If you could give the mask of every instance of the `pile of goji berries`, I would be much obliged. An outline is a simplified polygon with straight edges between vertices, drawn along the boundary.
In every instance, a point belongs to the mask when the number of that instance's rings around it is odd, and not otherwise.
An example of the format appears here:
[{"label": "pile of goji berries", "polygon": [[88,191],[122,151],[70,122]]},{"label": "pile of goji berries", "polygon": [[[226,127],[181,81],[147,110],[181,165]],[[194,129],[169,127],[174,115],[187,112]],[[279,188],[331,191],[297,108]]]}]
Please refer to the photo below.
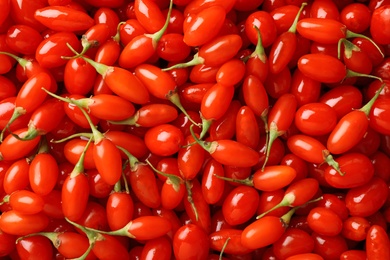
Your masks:
[{"label": "pile of goji berries", "polygon": [[96,0],[0,0],[0,259],[106,259],[191,260],[195,259],[272,260],[341,260],[390,259],[389,225],[390,213],[390,0]]}]

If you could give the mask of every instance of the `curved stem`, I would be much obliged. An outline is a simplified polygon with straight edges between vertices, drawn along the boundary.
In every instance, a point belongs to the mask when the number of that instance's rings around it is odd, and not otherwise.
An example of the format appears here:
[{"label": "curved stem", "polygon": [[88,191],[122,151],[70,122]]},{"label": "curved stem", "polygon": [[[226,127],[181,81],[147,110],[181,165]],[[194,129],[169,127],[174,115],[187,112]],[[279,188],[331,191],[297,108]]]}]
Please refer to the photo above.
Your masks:
[{"label": "curved stem", "polygon": [[242,179],[234,179],[222,176],[215,174],[213,174],[214,177],[227,181],[233,182],[248,186],[254,186],[253,182],[250,178]]},{"label": "curved stem", "polygon": [[89,106],[94,103],[94,100],[90,98],[83,98],[79,99],[72,99],[72,104],[77,105],[75,106],[81,107],[85,109],[89,110]]},{"label": "curved stem", "polygon": [[73,260],[82,260],[86,259],[89,254],[92,250],[97,240],[99,240],[97,235],[97,237],[88,237],[88,235],[87,235],[89,242],[89,246],[87,250],[79,257],[72,259]]},{"label": "curved stem", "polygon": [[75,100],[70,98],[65,98],[57,95],[49,91],[44,88],[42,88],[47,94],[55,98],[64,102],[72,104],[77,106],[83,114],[88,122],[92,131],[94,138],[95,143],[99,143],[104,137],[103,134],[98,131],[96,127],[91,120],[90,117],[85,110],[85,107],[88,107],[89,102],[91,102],[91,99],[87,99],[87,98],[79,100]]},{"label": "curved stem", "polygon": [[317,202],[323,199],[323,196],[320,196],[320,197],[310,200],[305,203],[304,204],[293,207],[293,209],[297,210],[297,209],[305,207],[309,204]]},{"label": "curved stem", "polygon": [[129,162],[128,158],[122,165],[122,173],[121,175],[123,182],[126,194],[130,194],[130,192],[128,182],[124,171],[125,171],[126,168],[129,163]]},{"label": "curved stem", "polygon": [[291,201],[288,196],[287,198],[286,195],[282,200],[281,202],[280,202],[276,205],[270,209],[262,213],[255,218],[258,219],[259,219],[263,217],[269,213],[279,208],[287,206],[291,206]]},{"label": "curved stem", "polygon": [[209,129],[210,128],[213,121],[212,119],[206,119],[202,117],[201,116],[202,120],[202,131],[201,131],[199,139],[202,140],[207,133]]},{"label": "curved stem", "polygon": [[122,177],[125,189],[125,192],[128,194],[130,194],[130,191],[127,179],[123,171],[122,173]]},{"label": "curved stem", "polygon": [[120,41],[120,28],[123,24],[127,23],[123,21],[121,22],[119,22],[116,29],[116,33],[112,38],[115,42],[119,43]]},{"label": "curved stem", "polygon": [[95,61],[84,56],[81,56],[81,58],[85,60],[87,62],[93,67],[94,67],[97,72],[104,78],[107,71],[112,70],[112,67],[110,66],[104,65],[106,64],[99,63]]},{"label": "curved stem", "polygon": [[344,46],[344,56],[346,59],[350,59],[352,56],[354,51],[355,52],[359,52],[361,51],[360,48],[348,40],[344,38],[343,38],[339,40],[338,45],[338,58],[341,59],[341,44],[345,45]]},{"label": "curved stem", "polygon": [[39,135],[41,135],[34,125],[32,124],[30,124],[26,133],[23,137],[20,137],[16,134],[12,132],[9,132],[17,139],[23,141],[33,140],[35,138]]},{"label": "curved stem", "polygon": [[187,192],[187,199],[190,204],[195,216],[195,220],[198,221],[199,217],[199,215],[197,209],[193,200],[192,191],[192,183],[189,181],[185,181],[185,185]]},{"label": "curved stem", "polygon": [[167,99],[175,105],[194,125],[199,125],[199,124],[195,122],[187,112],[183,106],[182,106],[179,95],[176,91],[175,91],[172,92],[167,94]]},{"label": "curved stem", "polygon": [[365,113],[367,117],[368,117],[372,107],[375,102],[379,96],[386,84],[384,83],[383,83],[380,88],[376,91],[374,96],[361,108],[359,110]]},{"label": "curved stem", "polygon": [[118,121],[113,121],[109,120],[108,122],[114,125],[123,125],[136,126],[140,126],[136,123],[139,117],[139,113],[137,111],[134,115],[126,119]]},{"label": "curved stem", "polygon": [[122,191],[121,182],[121,180],[120,180],[116,183],[115,184],[113,189],[114,190],[112,191],[117,193]]},{"label": "curved stem", "polygon": [[[0,144],[3,140],[3,137],[6,130],[12,133],[12,132],[10,129],[10,125],[21,116],[25,114],[26,114],[26,110],[22,107],[15,107],[15,108],[12,115],[10,119],[7,123],[3,130],[1,131],[0,136]],[[17,139],[21,139],[18,135]],[[15,136],[14,134],[13,136]]]},{"label": "curved stem", "polygon": [[98,41],[94,40],[91,41],[87,39],[85,35],[82,35],[81,39],[81,43],[83,48],[81,52],[73,58],[77,58],[80,57],[86,53],[89,49],[93,47],[97,47],[100,43]]},{"label": "curved stem", "polygon": [[379,77],[373,75],[358,73],[354,71],[347,69],[347,74],[345,78],[356,77],[365,77],[375,79],[381,81],[379,82],[383,82],[383,79]]},{"label": "curved stem", "polygon": [[74,222],[73,222],[67,218],[65,218],[67,222],[68,222],[79,229],[86,234],[87,237],[89,242],[89,247],[83,255],[77,258],[76,258],[72,260],[78,259],[76,260],[81,260],[86,259],[86,258],[93,248],[96,242],[104,239],[104,237],[100,234],[101,232],[97,230],[93,230],[89,228],[82,226]]},{"label": "curved stem", "polygon": [[42,90],[46,92],[46,93],[54,98],[64,102],[73,104],[73,102],[74,100],[70,98],[66,97],[64,97],[57,95],[56,94],[51,92],[45,88],[42,88]]},{"label": "curved stem", "polygon": [[133,170],[139,162],[139,160],[129,152],[127,150],[120,146],[116,146],[117,148],[123,152],[127,156],[129,161],[130,168],[133,172]]},{"label": "curved stem", "polygon": [[6,203],[10,203],[9,202],[10,195],[8,194],[6,194],[3,198],[3,199],[0,203],[0,205],[2,205]]},{"label": "curved stem", "polygon": [[61,56],[62,59],[66,59],[67,60],[79,57],[81,55],[67,42],[66,44],[69,49],[75,54],[75,56],[69,57],[65,56]]},{"label": "curved stem", "polygon": [[279,132],[277,127],[275,123],[273,122],[272,121],[270,127],[269,131],[268,140],[266,148],[265,160],[262,167],[262,171],[264,171],[264,169],[268,161],[272,146],[273,142],[281,135],[281,132]]},{"label": "curved stem", "polygon": [[304,2],[301,5],[301,6],[292,24],[288,30],[288,32],[296,34],[294,33],[296,33],[296,29],[299,18],[304,8],[307,4],[308,3]]},{"label": "curved stem", "polygon": [[166,177],[171,183],[172,184],[175,191],[178,192],[180,189],[180,183],[181,185],[184,181],[183,179],[176,175],[167,173],[160,171],[153,166],[147,158],[145,161],[156,173]]},{"label": "curved stem", "polygon": [[229,237],[228,237],[225,242],[222,248],[219,256],[219,260],[222,260],[223,258],[223,254],[231,238]]},{"label": "curved stem", "polygon": [[286,227],[287,228],[289,224],[291,219],[297,208],[298,207],[294,207],[285,214],[280,218],[283,223],[284,227]]},{"label": "curved stem", "polygon": [[191,125],[190,127],[190,131],[191,135],[194,139],[196,143],[197,143],[205,150],[210,153],[212,149],[212,142],[208,142],[200,140],[196,135],[193,130],[193,126],[195,125]]},{"label": "curved stem", "polygon": [[170,2],[167,16],[165,22],[163,26],[160,30],[153,34],[149,34],[145,35],[152,38],[153,45],[155,49],[158,42],[161,38],[167,29],[169,24],[170,19],[172,11],[173,4],[173,0],[170,0]]},{"label": "curved stem", "polygon": [[50,149],[49,148],[47,141],[46,135],[44,135],[40,140],[39,147],[37,153],[38,154],[44,153],[48,153]]},{"label": "curved stem", "polygon": [[329,152],[328,150],[324,150],[322,151],[323,155],[324,161],[335,170],[342,176],[345,175],[340,169],[338,162],[335,161],[333,157]]},{"label": "curved stem", "polygon": [[84,108],[80,107],[78,107],[84,115],[88,122],[92,131],[93,137],[95,144],[98,144],[103,138],[104,140],[104,135],[99,131],[93,123],[90,117],[87,112],[86,112]]},{"label": "curved stem", "polygon": [[162,71],[168,71],[168,70],[184,68],[201,64],[205,63],[204,62],[204,58],[200,57],[198,52],[193,57],[193,59],[187,62],[183,63],[176,64],[170,67],[162,69]]},{"label": "curved stem", "polygon": [[132,221],[131,221],[122,228],[117,230],[111,231],[104,231],[91,228],[82,226],[76,223],[71,221],[67,218],[66,219],[67,221],[78,228],[82,229],[84,233],[85,232],[88,235],[86,232],[98,233],[102,234],[118,236],[125,236],[131,238],[137,238],[129,232],[128,231],[131,225],[132,225]]},{"label": "curved stem", "polygon": [[385,56],[379,46],[370,38],[362,34],[355,33],[351,31],[347,30],[346,33],[345,39],[346,38],[363,38],[371,42],[377,49],[382,56],[382,57],[386,57]]},{"label": "curved stem", "polygon": [[74,134],[59,140],[50,140],[50,142],[55,143],[61,143],[72,139],[78,137],[84,137],[89,138],[87,139],[93,138],[93,134],[91,133],[77,133],[75,134]]},{"label": "curved stem", "polygon": [[339,40],[337,46],[337,57],[340,61],[341,59],[341,46],[343,42],[343,38]]},{"label": "curved stem", "polygon": [[250,57],[255,58],[253,57],[257,57],[264,63],[266,63],[267,59],[264,48],[262,42],[261,34],[259,28],[256,26],[254,26],[254,27],[257,32],[257,42],[256,47],[254,51],[250,56]]},{"label": "curved stem", "polygon": [[11,53],[7,52],[0,51],[0,54],[6,55],[10,57],[11,57],[16,60],[21,67],[25,68],[29,63],[31,64],[32,62],[28,60],[17,56]]},{"label": "curved stem", "polygon": [[50,236],[46,236],[45,233],[52,233],[56,234],[58,233],[50,232],[39,232],[37,233],[31,233],[17,238],[15,242],[17,244],[21,241],[19,240],[23,240],[23,239],[31,237],[40,235],[43,236],[47,237],[48,239],[52,241],[52,242],[54,246],[54,243]]},{"label": "curved stem", "polygon": [[268,108],[264,110],[260,117],[260,118],[264,124],[265,132],[266,135],[265,139],[266,137],[265,143],[265,147],[268,147],[269,135],[268,117]]},{"label": "curved stem", "polygon": [[79,159],[73,169],[71,173],[70,174],[70,178],[74,178],[80,174],[82,174],[84,171],[84,161],[86,152],[88,149],[92,140],[92,138],[90,138],[83,150],[79,158]]},{"label": "curved stem", "polygon": [[99,131],[98,131],[96,127],[91,120],[90,116],[88,114],[82,106],[85,102],[84,103],[82,99],[81,102],[77,102],[77,100],[74,100],[69,98],[65,98],[57,95],[49,91],[44,88],[42,88],[47,94],[55,98],[68,103],[76,105],[80,110],[83,114],[88,122],[92,131],[93,137],[95,144],[99,143],[104,137],[102,133]]}]

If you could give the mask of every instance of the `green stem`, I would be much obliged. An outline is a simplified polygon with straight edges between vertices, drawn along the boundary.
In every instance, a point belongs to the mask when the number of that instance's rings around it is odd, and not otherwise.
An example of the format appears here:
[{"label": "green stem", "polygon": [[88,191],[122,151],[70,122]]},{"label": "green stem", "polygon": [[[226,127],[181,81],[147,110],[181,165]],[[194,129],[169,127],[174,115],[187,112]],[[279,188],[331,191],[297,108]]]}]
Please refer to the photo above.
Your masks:
[{"label": "green stem", "polygon": [[[285,207],[286,206],[291,207],[295,200],[295,196],[291,194],[286,194],[280,203],[279,203],[270,209],[263,213],[257,216],[256,219],[259,219],[263,217],[267,214],[274,210],[275,210],[281,207]],[[294,207],[295,210],[299,208],[303,207],[309,204],[310,203],[316,202],[322,199],[324,197],[321,197],[314,199],[307,202],[302,205],[301,205]]]},{"label": "green stem", "polygon": [[89,243],[89,246],[87,250],[79,257],[72,259],[73,260],[82,260],[86,259],[89,254],[92,250],[96,242],[96,241],[101,240],[101,239],[99,235],[100,234],[96,234],[96,236],[89,236],[87,235]]},{"label": "green stem", "polygon": [[0,202],[0,205],[2,205],[6,203],[10,203],[9,202],[10,195],[8,194],[7,194],[3,197],[3,201]]},{"label": "green stem", "polygon": [[107,121],[110,123],[114,125],[121,125],[136,126],[140,126],[136,123],[139,117],[139,112],[136,112],[134,115],[126,119],[118,121]]},{"label": "green stem", "polygon": [[35,125],[31,124],[29,124],[28,129],[26,133],[23,137],[20,137],[12,132],[10,133],[17,139],[23,141],[33,140],[35,138],[39,135],[42,135],[42,133],[41,133],[36,129]]},{"label": "green stem", "polygon": [[114,187],[113,191],[117,193],[122,191],[121,182],[121,180],[119,180],[114,186]]},{"label": "green stem", "polygon": [[104,135],[99,131],[93,123],[90,117],[86,111],[81,107],[79,107],[79,108],[84,115],[88,122],[92,131],[93,137],[95,144],[98,144],[103,138],[104,140]]},{"label": "green stem", "polygon": [[67,46],[75,55],[71,57],[63,56],[61,56],[62,59],[66,59],[67,60],[79,57],[81,55],[67,42],[66,44]]},{"label": "green stem", "polygon": [[11,53],[7,52],[2,52],[1,50],[0,54],[6,55],[10,57],[11,57],[17,61],[19,65],[25,69],[27,66],[28,65],[32,64],[32,62],[28,60],[17,56]]},{"label": "green stem", "polygon": [[92,140],[92,138],[90,138],[83,150],[83,151],[80,156],[80,157],[77,162],[72,171],[70,174],[70,178],[74,178],[78,176],[79,174],[83,174],[84,172],[84,162],[86,151],[87,151]]},{"label": "green stem", "polygon": [[268,117],[268,108],[264,110],[260,117],[260,118],[264,124],[265,132],[266,136],[265,137],[266,141],[265,139],[265,147],[268,147],[269,135]]},{"label": "green stem", "polygon": [[52,97],[64,102],[73,104],[73,102],[74,100],[67,97],[63,97],[55,94],[51,92],[45,88],[42,88],[42,90],[46,92],[48,95],[52,96]]},{"label": "green stem", "polygon": [[91,47],[95,47],[99,46],[100,43],[98,41],[94,40],[91,41],[87,39],[85,35],[82,35],[81,39],[81,43],[83,48],[81,52],[73,58],[77,58],[80,57],[86,53]]},{"label": "green stem", "polygon": [[108,66],[101,63],[99,63],[95,61],[84,56],[81,56],[81,58],[85,60],[87,62],[93,67],[94,67],[97,72],[104,78],[108,71],[113,70],[113,68],[112,66]]},{"label": "green stem", "polygon": [[199,217],[199,215],[197,209],[193,200],[192,191],[192,183],[189,181],[185,181],[185,184],[187,192],[187,199],[190,204],[195,216],[195,220],[198,221]]},{"label": "green stem", "polygon": [[335,170],[342,176],[346,174],[345,173],[341,171],[340,167],[339,166],[338,162],[335,161],[333,157],[329,152],[328,150],[324,150],[322,151],[323,157],[325,162]]},{"label": "green stem", "polygon": [[173,174],[171,174],[160,171],[153,166],[147,158],[145,161],[156,173],[157,173],[161,175],[166,177],[171,184],[172,184],[175,191],[178,192],[180,189],[180,185],[185,181],[178,176]]},{"label": "green stem", "polygon": [[307,4],[308,3],[304,2],[301,5],[301,6],[292,24],[288,30],[288,32],[296,34],[294,33],[296,33],[296,29],[299,18],[304,8]]},{"label": "green stem", "polygon": [[55,143],[61,143],[72,139],[78,137],[85,137],[89,139],[92,138],[93,140],[93,134],[91,133],[77,133],[75,134],[74,134],[59,140],[50,140],[50,142]]},{"label": "green stem", "polygon": [[282,133],[278,131],[278,129],[275,123],[273,122],[271,122],[270,129],[269,128],[268,142],[266,147],[266,151],[265,158],[262,168],[262,171],[264,171],[264,169],[268,161],[273,143]]},{"label": "green stem", "polygon": [[84,109],[88,109],[89,104],[94,101],[93,100],[88,98],[84,98],[79,100],[72,99],[67,97],[62,97],[53,93],[49,91],[44,88],[42,88],[47,94],[55,98],[64,102],[72,104],[78,107],[84,115],[89,124],[92,131],[94,135],[95,142],[99,142],[103,137],[103,136],[97,129],[94,125],[90,118],[90,117]]},{"label": "green stem", "polygon": [[280,218],[286,228],[287,228],[289,224],[291,219],[297,208],[298,207],[294,207],[285,214]]},{"label": "green stem", "polygon": [[291,206],[291,201],[290,197],[288,197],[284,196],[284,197],[281,202],[280,202],[276,205],[270,209],[262,213],[255,218],[258,219],[259,219],[263,217],[269,213],[279,208],[287,206]]},{"label": "green stem", "polygon": [[85,253],[81,256],[77,258],[73,259],[74,260],[81,260],[86,259],[86,258],[93,248],[96,242],[97,241],[104,240],[104,237],[100,234],[101,232],[97,230],[90,229],[73,222],[67,218],[65,218],[67,222],[68,222],[79,229],[86,234],[87,237],[89,242],[89,246]]},{"label": "green stem", "polygon": [[[7,123],[3,130],[1,131],[0,136],[0,143],[2,142],[4,134],[6,130],[10,132],[11,132],[10,127],[11,124],[21,116],[25,114],[26,114],[26,110],[22,107],[15,107],[15,108],[12,115],[10,119]],[[19,135],[17,139],[21,138],[19,137]]]},{"label": "green stem", "polygon": [[40,140],[39,147],[37,153],[38,154],[44,153],[48,153],[50,149],[49,148],[47,141],[46,135],[44,135]]},{"label": "green stem", "polygon": [[293,207],[292,210],[294,210],[294,213],[297,209],[301,208],[304,208],[305,207],[309,204],[317,202],[323,199],[323,197],[321,196],[312,200],[308,201],[305,203],[304,204]]},{"label": "green stem", "polygon": [[44,88],[42,88],[47,94],[55,98],[60,100],[77,106],[83,114],[88,122],[90,127],[92,131],[93,137],[95,144],[98,144],[104,137],[104,136],[96,127],[93,123],[90,117],[83,107],[79,104],[83,104],[86,102],[81,101],[81,103],[78,103],[77,100],[74,100],[69,98],[65,98],[57,95],[49,91]]},{"label": "green stem", "polygon": [[304,205],[297,206],[297,208],[301,208],[307,206],[309,204],[317,202],[323,199],[323,196],[321,196],[317,198],[309,201],[303,204]]},{"label": "green stem", "polygon": [[41,232],[37,233],[31,233],[17,238],[15,242],[17,244],[22,240],[26,238],[27,238],[40,235],[43,236],[44,236],[51,240],[52,241],[54,241],[49,238],[50,237],[45,236],[44,233],[53,233],[51,232]]},{"label": "green stem", "polygon": [[382,78],[372,75],[359,73],[351,70],[347,69],[347,73],[345,78],[358,77],[365,77],[375,79],[381,81],[379,82],[383,82]]},{"label": "green stem", "polygon": [[337,47],[337,57],[340,61],[341,59],[341,46],[343,42],[342,40],[344,39],[340,39],[338,42]]},{"label": "green stem", "polygon": [[165,32],[168,27],[171,15],[173,4],[173,0],[170,0],[170,2],[167,16],[165,22],[163,26],[160,30],[153,34],[147,34],[145,35],[151,38],[152,38],[153,46],[155,49],[157,45],[157,44]]},{"label": "green stem", "polygon": [[54,247],[58,248],[57,242],[56,244],[58,237],[58,235],[62,233],[52,232],[38,232],[40,233],[36,233],[30,234],[26,236],[22,237],[22,239],[27,237],[36,236],[38,235],[43,236],[49,239],[52,243]]},{"label": "green stem", "polygon": [[225,242],[222,248],[219,256],[219,260],[222,260],[223,258],[223,254],[231,238],[229,237],[228,237]]},{"label": "green stem", "polygon": [[112,39],[118,43],[120,42],[120,27],[127,22],[121,21],[123,22],[119,22],[117,26],[116,33],[112,38]]},{"label": "green stem", "polygon": [[365,113],[367,117],[368,117],[372,107],[375,102],[379,96],[383,89],[386,85],[387,84],[383,83],[380,88],[376,91],[374,96],[361,108],[359,110]]},{"label": "green stem", "polygon": [[199,124],[193,120],[182,105],[180,99],[179,94],[175,91],[171,91],[173,92],[168,93],[166,97],[169,101],[175,105],[193,124],[198,126]]},{"label": "green stem", "polygon": [[186,68],[187,67],[194,66],[202,64],[204,64],[204,58],[200,57],[198,52],[193,57],[193,59],[187,62],[183,63],[176,64],[170,67],[162,69],[162,71],[166,71],[174,69]]},{"label": "green stem", "polygon": [[125,175],[123,171],[122,173],[122,177],[125,188],[125,192],[128,194],[130,194],[130,191],[126,176]]},{"label": "green stem", "polygon": [[139,160],[129,152],[127,150],[120,146],[115,146],[124,153],[126,153],[124,154],[128,157],[130,168],[133,172],[135,168],[139,162]]},{"label": "green stem", "polygon": [[365,39],[371,42],[377,49],[382,56],[382,57],[386,57],[385,56],[379,46],[370,38],[362,34],[355,33],[351,31],[347,30],[346,33],[345,39],[346,38],[359,38],[357,37]]},{"label": "green stem", "polygon": [[202,122],[202,131],[201,131],[199,139],[202,140],[207,133],[209,129],[210,128],[212,123],[215,120],[210,119],[206,119],[202,117],[201,116]]},{"label": "green stem", "polygon": [[71,45],[67,43],[67,46],[72,52],[76,54],[75,56],[71,57],[66,57],[62,56],[63,59],[72,59],[76,57],[80,57],[81,58],[87,62],[93,67],[95,68],[95,69],[103,78],[104,79],[108,71],[113,70],[113,68],[114,67],[105,65],[106,64],[99,63],[80,54],[75,51]]},{"label": "green stem", "polygon": [[10,134],[17,139],[23,141],[33,140],[35,138],[39,135],[43,136],[46,134],[44,133],[43,133],[36,128],[35,125],[30,123],[28,126],[28,127],[27,131],[23,137],[21,137],[18,135],[10,131]]},{"label": "green stem", "polygon": [[111,231],[104,231],[91,228],[82,226],[74,222],[73,222],[66,218],[67,221],[78,228],[82,229],[85,232],[99,233],[102,234],[117,236],[125,236],[131,238],[135,238],[135,236],[133,235],[128,231],[131,225],[132,225],[132,221],[131,221],[122,228],[117,230]]},{"label": "green stem", "polygon": [[343,38],[338,41],[338,59],[341,59],[341,44],[345,45],[344,46],[344,55],[346,59],[350,59],[352,56],[353,52],[359,52],[361,51],[360,48],[351,42],[344,38]]},{"label": "green stem", "polygon": [[200,140],[196,135],[193,130],[193,126],[195,125],[191,125],[190,128],[190,132],[196,143],[197,143],[205,150],[210,153],[212,152],[213,147],[213,143],[216,143],[214,142],[208,142]]},{"label": "green stem", "polygon": [[245,179],[234,179],[222,176],[215,174],[212,175],[215,177],[226,181],[238,183],[246,186],[251,186],[253,187],[254,185],[252,179],[250,177]]},{"label": "green stem", "polygon": [[266,63],[267,59],[267,58],[262,42],[261,34],[259,28],[256,26],[254,26],[254,27],[257,32],[257,42],[256,47],[254,51],[250,56],[251,57],[256,57],[260,59],[263,63]]},{"label": "green stem", "polygon": [[94,100],[90,98],[83,98],[79,99],[72,99],[72,103],[77,106],[85,109],[89,109],[89,106],[94,103]]}]

